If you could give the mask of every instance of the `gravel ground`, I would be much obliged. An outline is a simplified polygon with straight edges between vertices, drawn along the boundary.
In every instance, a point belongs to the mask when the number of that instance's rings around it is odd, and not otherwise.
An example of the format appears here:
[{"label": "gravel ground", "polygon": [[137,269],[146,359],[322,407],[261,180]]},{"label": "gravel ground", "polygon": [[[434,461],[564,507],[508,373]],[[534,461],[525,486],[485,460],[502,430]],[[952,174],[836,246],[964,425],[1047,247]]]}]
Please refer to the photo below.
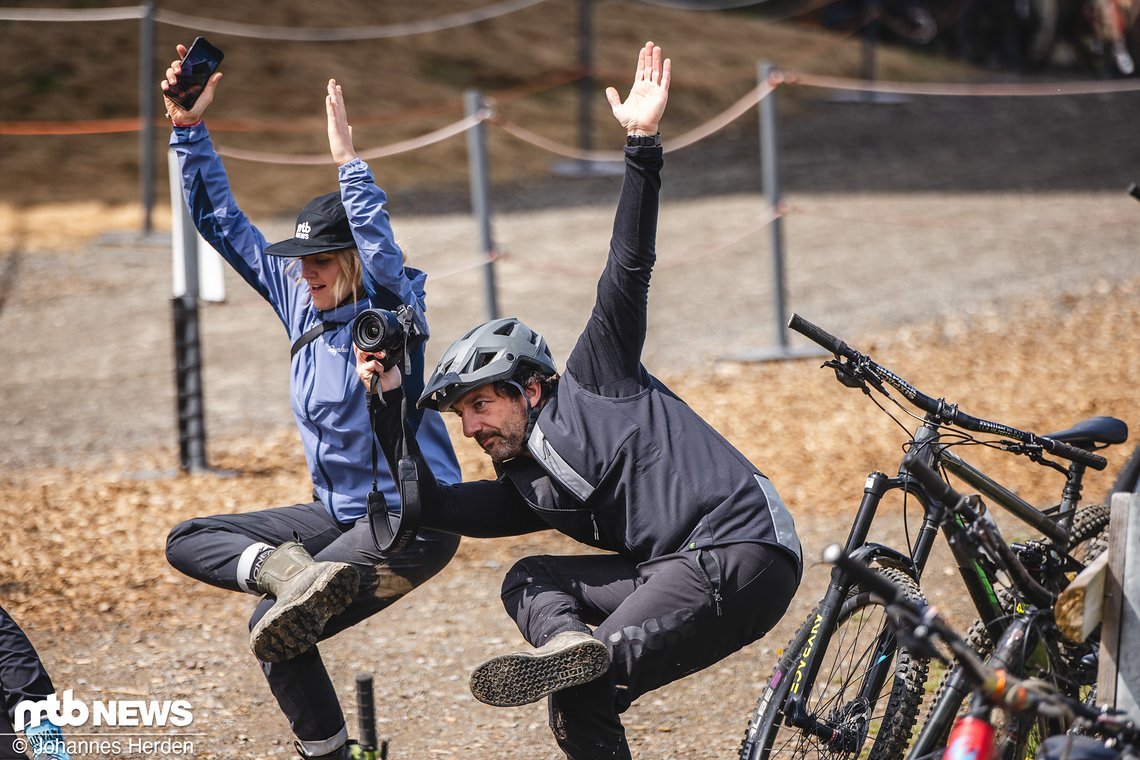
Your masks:
[{"label": "gravel ground", "polygon": [[[227,301],[201,310],[209,462],[218,472],[176,477],[169,257],[164,243],[123,237],[70,248],[17,252],[0,258],[0,354],[9,357],[0,376],[0,480],[6,491],[2,598],[36,641],[59,686],[87,699],[190,699],[194,709],[192,756],[206,758],[290,756],[289,733],[246,649],[245,620],[253,601],[198,585],[169,570],[160,551],[168,527],[193,514],[244,510],[305,499],[305,469],[289,418],[286,383],[287,344],[267,307],[231,276]],[[947,395],[974,413],[1045,432],[1094,414],[1113,414],[1136,425],[1140,360],[1131,346],[1140,328],[1139,207],[1122,193],[1137,156],[1120,128],[1140,110],[1134,96],[1036,104],[1007,101],[1017,120],[989,102],[851,106],[800,122],[787,138],[787,296],[790,307],[875,355],[927,391]],[[814,361],[757,364],[726,361],[778,346],[765,206],[740,158],[714,151],[701,156],[680,154],[667,165],[646,362],[768,472],[792,505],[809,558],[843,535],[865,473],[897,462],[901,432],[856,394],[843,394]],[[465,684],[472,665],[519,642],[496,597],[502,576],[513,560],[528,553],[582,551],[557,535],[468,542],[443,574],[387,611],[322,647],[347,706],[356,672],[375,672],[381,730],[392,737],[394,758],[462,757],[531,760],[557,757],[541,705],[499,711],[473,701]],[[547,333],[557,356],[565,356],[589,309],[594,280],[602,264],[617,187],[612,177],[497,190],[496,237],[506,256],[497,266],[500,312],[516,314]],[[643,698],[625,717],[638,758],[729,758],[776,653],[822,591],[826,572],[813,564],[789,615],[767,638],[715,667]],[[473,269],[475,225],[442,200],[438,216],[396,215],[396,233],[432,277],[430,299],[435,351],[485,314],[482,273]],[[1060,483],[999,459],[993,472],[1044,504]],[[954,586],[935,557],[929,592],[953,602]],[[467,475],[486,471],[478,453],[461,443]],[[956,135],[963,141],[936,152],[922,136]],[[888,538],[903,541],[896,512],[880,519]],[[270,238],[286,235],[288,222],[265,225]],[[752,162],[746,134],[734,145]],[[1108,482],[1101,476],[1088,490],[1097,496]]]}]

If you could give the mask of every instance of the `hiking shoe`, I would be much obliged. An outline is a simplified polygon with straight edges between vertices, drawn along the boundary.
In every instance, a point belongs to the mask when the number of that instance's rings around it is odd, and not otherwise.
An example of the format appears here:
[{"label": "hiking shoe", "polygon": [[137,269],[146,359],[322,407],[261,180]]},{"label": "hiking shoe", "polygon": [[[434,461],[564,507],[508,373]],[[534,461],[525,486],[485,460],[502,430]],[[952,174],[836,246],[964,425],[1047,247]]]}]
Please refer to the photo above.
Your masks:
[{"label": "hiking shoe", "polygon": [[345,609],[355,597],[359,582],[358,572],[347,563],[314,561],[299,542],[287,542],[276,549],[266,558],[257,574],[256,583],[259,591],[275,598],[275,602],[250,632],[250,649],[260,661],[273,663],[290,659],[308,650],[318,641],[328,620]]},{"label": "hiking shoe", "polygon": [[524,705],[535,702],[557,691],[593,681],[605,673],[610,664],[610,655],[605,645],[586,632],[571,631],[558,634],[542,647],[495,657],[476,667],[470,676],[470,689],[475,698],[486,704],[503,707]]}]

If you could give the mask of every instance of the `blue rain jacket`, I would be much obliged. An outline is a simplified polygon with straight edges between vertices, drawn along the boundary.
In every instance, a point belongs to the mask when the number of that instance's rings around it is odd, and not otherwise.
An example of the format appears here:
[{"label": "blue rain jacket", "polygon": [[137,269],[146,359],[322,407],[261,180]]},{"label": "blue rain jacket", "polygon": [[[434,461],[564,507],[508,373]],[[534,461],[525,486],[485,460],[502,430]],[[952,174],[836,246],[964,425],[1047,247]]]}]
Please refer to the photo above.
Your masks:
[{"label": "blue rain jacket", "polygon": [[[426,273],[404,266],[402,251],[395,242],[383,190],[377,186],[366,163],[358,159],[339,168],[341,195],[363,263],[366,298],[322,312],[314,307],[294,259],[265,255],[269,242],[237,207],[222,163],[214,149],[204,122],[190,127],[174,127],[170,143],[179,158],[185,200],[197,230],[274,309],[292,342],[321,321],[338,323],[302,348],[291,361],[291,403],[312,477],[314,494],[340,523],[352,523],[366,514],[366,498],[373,482],[371,436],[365,391],[357,376],[351,338],[351,318],[368,306],[393,310],[403,303],[414,307],[423,326]],[[461,472],[442,419],[435,411],[414,412],[410,424],[435,476],[446,482],[459,482]],[[382,454],[378,463],[378,485],[389,505],[401,503]],[[423,383],[423,344],[413,352],[409,394],[417,398]]]}]

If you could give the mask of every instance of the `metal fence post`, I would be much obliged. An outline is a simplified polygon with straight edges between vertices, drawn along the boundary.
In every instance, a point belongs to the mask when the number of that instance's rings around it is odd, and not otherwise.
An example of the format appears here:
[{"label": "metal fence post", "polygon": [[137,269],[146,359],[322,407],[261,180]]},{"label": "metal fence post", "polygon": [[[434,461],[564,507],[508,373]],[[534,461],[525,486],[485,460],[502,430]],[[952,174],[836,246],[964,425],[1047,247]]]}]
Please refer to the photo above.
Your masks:
[{"label": "metal fence post", "polygon": [[592,109],[594,96],[592,10],[592,0],[579,0],[579,64],[582,74],[579,84],[579,147],[584,151],[592,151]]},{"label": "metal fence post", "polygon": [[[820,356],[822,351],[816,347],[796,348],[790,347],[788,338],[781,193],[779,174],[779,150],[777,104],[777,91],[774,87],[759,101],[761,179],[768,212],[772,217],[769,224],[772,264],[772,292],[775,321],[776,344],[773,348],[750,351],[725,358],[735,361],[765,361]],[[769,62],[763,61],[758,64],[758,84],[762,88],[774,78],[776,67]]]},{"label": "metal fence post", "polygon": [[140,137],[140,200],[143,212],[142,236],[149,236],[153,230],[152,216],[155,199],[155,189],[154,185],[155,169],[154,147],[155,135],[154,117],[156,110],[156,93],[157,81],[155,73],[155,0],[147,0],[141,20],[140,45],[139,105],[141,126]]},{"label": "metal fence post", "polygon": [[[768,206],[774,217],[769,225],[773,265],[773,297],[776,322],[776,337],[778,350],[785,353],[788,348],[786,321],[786,294],[783,255],[783,242],[782,219],[779,212],[781,202],[778,161],[777,89],[773,89],[760,102],[760,126],[762,185]],[[770,81],[776,68],[769,62],[760,62],[758,69],[758,80],[761,85]]]},{"label": "metal fence post", "polygon": [[[473,214],[479,229],[479,255],[487,261],[484,268],[487,316],[488,320],[498,318],[498,312],[493,262],[491,258],[495,249],[492,234],[490,215],[490,186],[486,153],[485,129],[484,122],[480,121],[467,131],[467,140],[469,159],[469,174]],[[482,94],[478,90],[470,89],[465,94],[465,109],[468,117],[474,116],[480,113],[484,106]]]},{"label": "metal fence post", "polygon": [[[201,373],[201,355],[198,300],[199,286],[198,236],[182,194],[181,178],[175,153],[172,149],[168,154],[173,225],[172,244],[176,252],[180,247],[183,272],[181,292],[177,286],[172,297],[175,362],[176,396],[176,412],[178,431],[180,468],[185,472],[200,473],[208,470],[205,448],[204,406]],[[179,260],[176,254],[171,260]]]}]

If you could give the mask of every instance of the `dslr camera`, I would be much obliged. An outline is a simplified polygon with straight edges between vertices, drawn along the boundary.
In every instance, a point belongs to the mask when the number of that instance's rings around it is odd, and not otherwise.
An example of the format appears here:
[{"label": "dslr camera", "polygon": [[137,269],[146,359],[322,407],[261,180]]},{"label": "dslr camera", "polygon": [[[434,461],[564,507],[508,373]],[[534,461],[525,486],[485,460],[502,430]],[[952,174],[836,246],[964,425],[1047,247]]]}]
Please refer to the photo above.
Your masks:
[{"label": "dslr camera", "polygon": [[408,305],[402,305],[395,311],[373,308],[366,309],[355,317],[352,328],[352,337],[354,345],[363,353],[375,353],[383,351],[386,355],[382,363],[386,370],[404,361],[406,349],[413,349],[426,339],[426,334],[417,321],[413,310]]}]

